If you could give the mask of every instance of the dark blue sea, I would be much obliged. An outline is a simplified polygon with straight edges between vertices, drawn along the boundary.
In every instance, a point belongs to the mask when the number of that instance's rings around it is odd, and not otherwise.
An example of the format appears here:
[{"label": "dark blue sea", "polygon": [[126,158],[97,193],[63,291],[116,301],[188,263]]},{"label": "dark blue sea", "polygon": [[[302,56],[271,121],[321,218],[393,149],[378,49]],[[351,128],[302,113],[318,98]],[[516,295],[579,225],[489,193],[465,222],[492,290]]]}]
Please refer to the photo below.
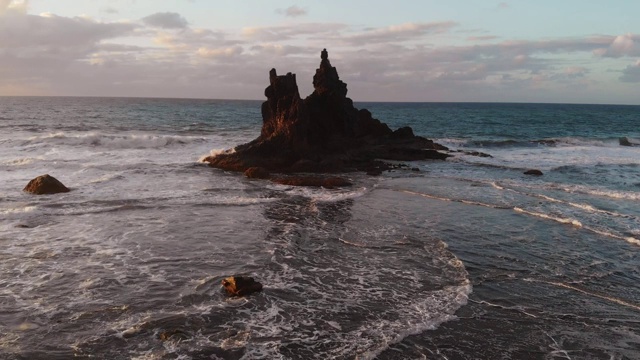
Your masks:
[{"label": "dark blue sea", "polygon": [[[0,359],[599,359],[640,359],[640,106],[452,103],[355,103],[392,127],[411,126],[415,132],[458,151],[446,161],[418,161],[375,178],[361,173],[345,174],[355,185],[344,189],[320,189],[283,186],[208,167],[200,159],[256,138],[261,128],[260,101],[242,101],[104,98],[35,98],[0,97]],[[248,274],[264,284],[264,292],[241,298],[226,298],[219,283],[225,276]],[[21,191],[30,179],[48,172],[73,190],[66,194],[35,196]],[[542,177],[523,175],[529,168],[543,171]],[[622,138],[639,146],[621,146]],[[474,150],[493,157],[472,156]]]}]

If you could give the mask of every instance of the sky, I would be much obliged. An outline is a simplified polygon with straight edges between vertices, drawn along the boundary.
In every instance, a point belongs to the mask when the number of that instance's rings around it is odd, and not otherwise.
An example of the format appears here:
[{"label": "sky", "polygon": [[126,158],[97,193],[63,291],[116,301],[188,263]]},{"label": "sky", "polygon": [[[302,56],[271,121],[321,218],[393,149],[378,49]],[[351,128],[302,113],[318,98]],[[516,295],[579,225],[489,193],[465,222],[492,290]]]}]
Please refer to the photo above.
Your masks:
[{"label": "sky", "polygon": [[482,102],[526,102],[640,104],[640,0],[579,1],[575,0],[446,0],[328,0],[316,1],[270,0],[0,0],[0,96],[104,96],[239,99],[263,99],[270,69],[275,67],[279,74],[296,72],[301,98],[311,93],[313,75],[320,62],[320,51],[325,48],[341,79],[348,84],[349,96],[355,101]]}]

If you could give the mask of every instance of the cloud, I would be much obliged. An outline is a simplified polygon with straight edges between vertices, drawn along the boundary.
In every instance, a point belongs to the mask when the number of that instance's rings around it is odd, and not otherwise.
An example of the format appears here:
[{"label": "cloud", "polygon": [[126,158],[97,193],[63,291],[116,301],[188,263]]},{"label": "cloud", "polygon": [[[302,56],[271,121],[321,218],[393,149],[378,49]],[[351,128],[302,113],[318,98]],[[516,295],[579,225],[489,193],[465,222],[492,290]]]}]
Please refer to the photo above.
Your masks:
[{"label": "cloud", "polygon": [[178,13],[168,12],[161,12],[147,16],[142,19],[143,23],[149,26],[154,27],[166,29],[182,29],[187,28],[188,24],[187,20]]},{"label": "cloud", "polygon": [[581,66],[571,66],[564,69],[563,72],[568,78],[580,78],[585,76],[589,73],[589,69],[586,68]]},{"label": "cloud", "polygon": [[66,47],[80,48],[90,46],[105,39],[115,38],[132,34],[137,27],[128,23],[101,23],[88,18],[76,17],[72,18],[57,16],[52,14],[34,15],[13,15],[5,14],[0,16],[0,46],[9,49],[22,49],[38,47],[49,49],[58,49]]},{"label": "cloud", "polygon": [[640,44],[636,44],[640,41],[640,35],[632,34],[626,34],[617,36],[608,45],[608,47],[599,48],[594,50],[594,54],[599,56],[606,57],[618,58],[626,56],[640,56]]},{"label": "cloud", "polygon": [[264,54],[268,54],[280,56],[295,55],[310,54],[315,53],[317,49],[301,47],[301,46],[288,45],[274,44],[266,43],[268,44],[261,44],[255,45],[250,48],[252,51]]},{"label": "cloud", "polygon": [[486,41],[495,40],[499,38],[500,37],[496,36],[487,35],[485,36],[473,36],[467,37],[467,41],[475,42],[482,41]]},{"label": "cloud", "polygon": [[621,82],[635,83],[640,82],[640,60],[638,60],[635,64],[627,66],[623,71],[623,75],[619,78]]},{"label": "cloud", "polygon": [[28,7],[28,0],[17,1],[15,0],[0,0],[0,15],[10,12],[14,12],[24,14],[26,14]]},{"label": "cloud", "polygon": [[246,27],[242,29],[241,34],[247,38],[253,40],[273,42],[291,40],[295,38],[302,38],[312,36],[319,38],[323,38],[328,40],[334,37],[338,37],[340,33],[348,28],[347,24],[335,23],[302,23],[300,24],[263,27]]},{"label": "cloud", "polygon": [[118,14],[119,12],[119,10],[115,8],[111,7],[108,7],[101,10],[101,12],[108,14]]},{"label": "cloud", "polygon": [[364,31],[353,35],[341,36],[341,39],[347,43],[366,46],[371,44],[386,43],[396,43],[420,38],[428,34],[440,34],[448,31],[457,25],[455,22],[448,21],[444,22],[420,23],[406,23],[387,27],[370,29]]},{"label": "cloud", "polygon": [[[613,81],[640,82],[640,64],[618,60],[638,53],[638,34],[605,35],[537,40],[506,40],[477,31],[462,33],[455,22],[408,23],[376,28],[358,28],[342,23],[301,23],[227,30],[193,28],[178,13],[159,13],[151,15],[136,23],[100,21],[88,18],[59,16],[51,14],[29,15],[16,10],[14,4],[9,11],[7,0],[0,0],[5,12],[0,15],[0,94],[22,93],[60,95],[176,96],[215,98],[261,98],[268,81],[268,70],[275,66],[280,73],[297,72],[302,96],[311,92],[311,77],[318,64],[320,50],[326,47],[343,80],[349,84],[350,97],[360,100],[466,101],[555,101],[577,98],[592,91],[594,101],[607,101],[597,96],[592,77],[601,81],[608,75]],[[598,68],[604,60],[618,73],[600,74]]]},{"label": "cloud", "polygon": [[243,48],[240,46],[232,46],[234,47],[220,48],[212,48],[202,47],[197,50],[197,54],[202,57],[207,58],[230,58],[235,57],[239,55],[243,52]]},{"label": "cloud", "polygon": [[500,9],[506,9],[510,7],[508,3],[504,2],[502,2],[497,5],[497,7]]},{"label": "cloud", "polygon": [[304,9],[294,5],[284,9],[280,9],[276,10],[277,13],[282,14],[288,17],[298,17],[307,15],[307,11]]}]

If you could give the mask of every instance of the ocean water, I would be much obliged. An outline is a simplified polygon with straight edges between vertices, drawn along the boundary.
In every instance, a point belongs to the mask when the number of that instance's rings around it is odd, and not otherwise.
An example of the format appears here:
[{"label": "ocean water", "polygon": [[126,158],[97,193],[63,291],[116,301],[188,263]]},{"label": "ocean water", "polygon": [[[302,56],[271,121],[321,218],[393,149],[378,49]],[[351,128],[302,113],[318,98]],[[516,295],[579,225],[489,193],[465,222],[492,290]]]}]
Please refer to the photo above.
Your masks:
[{"label": "ocean water", "polygon": [[[445,161],[420,161],[409,164],[421,171],[397,170],[375,177],[347,173],[355,186],[334,190],[287,187],[211,168],[200,162],[204,156],[256,138],[261,130],[260,101],[244,101],[96,98],[0,98],[0,359],[640,359],[640,147],[620,146],[620,136],[640,145],[640,106],[512,104],[359,103],[393,128],[405,126],[453,149],[479,151],[493,155],[489,158],[459,154]],[[251,275],[266,286],[262,293],[232,300],[223,295],[219,281],[233,274]],[[34,196],[21,191],[30,179],[48,172],[73,190],[65,194]],[[534,168],[545,172],[540,178],[523,175],[525,170]]]}]

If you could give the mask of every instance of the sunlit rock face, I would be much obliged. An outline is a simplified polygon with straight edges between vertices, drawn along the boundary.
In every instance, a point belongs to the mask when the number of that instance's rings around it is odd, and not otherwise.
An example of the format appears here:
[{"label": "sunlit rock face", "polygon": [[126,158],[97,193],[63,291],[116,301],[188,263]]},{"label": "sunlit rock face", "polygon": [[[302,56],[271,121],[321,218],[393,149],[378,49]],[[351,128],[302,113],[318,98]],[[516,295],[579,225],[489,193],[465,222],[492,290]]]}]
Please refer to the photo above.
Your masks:
[{"label": "sunlit rock face", "polygon": [[50,194],[63,193],[68,192],[71,190],[68,188],[58,180],[48,174],[46,174],[37,177],[31,180],[25,187],[23,191],[39,195]]}]

